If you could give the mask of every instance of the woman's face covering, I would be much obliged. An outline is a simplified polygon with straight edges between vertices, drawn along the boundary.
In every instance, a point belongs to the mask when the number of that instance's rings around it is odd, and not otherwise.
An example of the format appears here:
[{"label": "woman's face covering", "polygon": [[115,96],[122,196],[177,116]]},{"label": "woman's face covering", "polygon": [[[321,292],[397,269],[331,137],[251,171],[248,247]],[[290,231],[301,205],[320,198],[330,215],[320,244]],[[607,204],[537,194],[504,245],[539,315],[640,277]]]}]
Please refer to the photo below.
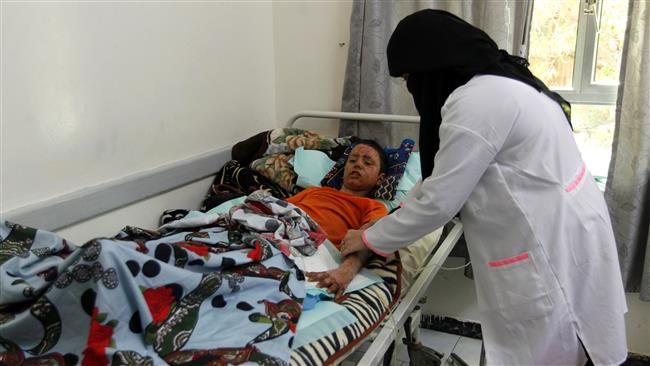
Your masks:
[{"label": "woman's face covering", "polygon": [[413,97],[415,106],[419,114],[421,114],[420,110],[421,100],[420,96],[421,94],[421,84],[419,79],[416,74],[406,79],[406,83],[407,89]]},{"label": "woman's face covering", "polygon": [[483,68],[484,63],[490,60],[489,52],[483,52],[488,50],[498,55],[497,46],[482,32],[452,14],[442,11],[429,9],[412,14],[400,21],[389,41],[387,51],[389,71],[392,76],[405,76],[407,89],[413,98],[414,104],[421,118],[418,143],[421,156],[421,166],[423,177],[428,177],[432,172],[435,152],[439,149],[439,140],[438,131],[441,121],[440,111],[448,96],[458,87],[466,83],[473,75],[473,70]]}]

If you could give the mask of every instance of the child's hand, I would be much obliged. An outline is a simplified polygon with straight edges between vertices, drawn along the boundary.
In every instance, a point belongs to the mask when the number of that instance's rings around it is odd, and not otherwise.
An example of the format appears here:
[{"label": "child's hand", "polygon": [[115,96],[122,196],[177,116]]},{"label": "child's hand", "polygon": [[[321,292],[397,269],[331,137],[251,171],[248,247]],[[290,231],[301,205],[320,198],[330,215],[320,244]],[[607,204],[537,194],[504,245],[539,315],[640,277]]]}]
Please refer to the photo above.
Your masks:
[{"label": "child's hand", "polygon": [[313,282],[317,282],[317,287],[326,289],[329,292],[335,294],[337,298],[343,295],[345,290],[353,279],[357,272],[350,266],[341,265],[341,266],[333,270],[322,272],[307,272],[306,275],[309,281]]}]

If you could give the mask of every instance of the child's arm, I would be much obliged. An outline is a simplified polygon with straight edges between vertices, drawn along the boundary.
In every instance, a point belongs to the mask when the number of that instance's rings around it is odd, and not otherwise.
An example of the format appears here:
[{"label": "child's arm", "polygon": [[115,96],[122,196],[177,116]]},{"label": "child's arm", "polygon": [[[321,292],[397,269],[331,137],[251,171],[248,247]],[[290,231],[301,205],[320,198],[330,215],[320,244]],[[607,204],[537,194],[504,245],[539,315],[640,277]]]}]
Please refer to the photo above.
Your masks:
[{"label": "child's arm", "polygon": [[357,252],[347,257],[345,257],[343,263],[336,269],[324,272],[311,272],[306,274],[309,280],[314,282],[318,282],[317,287],[326,288],[328,292],[335,293],[337,297],[341,296],[352,280],[365,264],[370,253],[368,249],[364,251]]}]

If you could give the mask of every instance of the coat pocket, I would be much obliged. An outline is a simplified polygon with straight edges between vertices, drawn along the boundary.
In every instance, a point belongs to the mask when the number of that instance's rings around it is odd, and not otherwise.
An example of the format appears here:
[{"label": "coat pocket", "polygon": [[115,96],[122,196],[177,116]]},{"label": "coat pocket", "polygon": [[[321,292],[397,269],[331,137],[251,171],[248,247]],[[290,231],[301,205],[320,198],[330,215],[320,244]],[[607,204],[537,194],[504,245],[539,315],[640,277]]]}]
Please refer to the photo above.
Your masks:
[{"label": "coat pocket", "polygon": [[496,311],[507,320],[514,321],[542,318],[553,310],[553,303],[543,279],[539,272],[532,252],[525,252],[516,256],[488,262],[488,276],[496,301]]}]

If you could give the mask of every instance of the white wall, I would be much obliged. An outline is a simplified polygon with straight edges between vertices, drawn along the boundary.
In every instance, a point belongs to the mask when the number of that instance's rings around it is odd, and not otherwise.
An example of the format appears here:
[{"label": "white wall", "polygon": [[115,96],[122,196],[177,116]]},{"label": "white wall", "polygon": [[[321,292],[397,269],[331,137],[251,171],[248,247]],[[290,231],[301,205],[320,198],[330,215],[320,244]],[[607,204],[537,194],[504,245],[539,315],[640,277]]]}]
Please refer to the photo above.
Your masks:
[{"label": "white wall", "polygon": [[170,208],[198,208],[214,177],[209,177],[168,192],[141,201],[109,212],[59,230],[57,230],[57,234],[71,241],[77,245],[82,245],[88,240],[95,237],[112,237],[121,229],[127,225],[145,228],[156,228],[161,213]]},{"label": "white wall", "polygon": [[[302,2],[276,2],[273,7],[274,17],[274,32],[276,75],[276,110],[279,123],[284,123],[297,111],[309,109],[340,111],[345,70],[348,50],[349,26],[352,5],[351,1],[326,2],[306,1]],[[330,135],[338,135],[338,121],[301,119],[295,127],[311,129]]]},{"label": "white wall", "polygon": [[[6,211],[191,156],[229,144],[276,125],[273,14],[271,3],[162,3],[76,2],[38,3],[2,3],[2,83],[0,212]],[[112,233],[126,224],[155,228],[157,215],[147,211],[145,206],[139,209],[115,213],[121,223],[109,228],[85,223],[86,232],[76,230],[75,241],[84,241],[96,234]],[[193,188],[198,197],[203,197],[209,182]]]},{"label": "white wall", "polygon": [[[427,301],[423,308],[423,313],[440,315],[477,322],[480,320],[475,290],[474,282],[463,275],[463,269],[458,270],[441,270],[433,280],[426,293]],[[628,347],[629,352],[650,356],[650,303],[639,301],[639,293],[627,293],[626,298],[629,312],[625,315]],[[453,268],[463,266],[465,259],[449,257],[445,263],[444,267]]]}]

